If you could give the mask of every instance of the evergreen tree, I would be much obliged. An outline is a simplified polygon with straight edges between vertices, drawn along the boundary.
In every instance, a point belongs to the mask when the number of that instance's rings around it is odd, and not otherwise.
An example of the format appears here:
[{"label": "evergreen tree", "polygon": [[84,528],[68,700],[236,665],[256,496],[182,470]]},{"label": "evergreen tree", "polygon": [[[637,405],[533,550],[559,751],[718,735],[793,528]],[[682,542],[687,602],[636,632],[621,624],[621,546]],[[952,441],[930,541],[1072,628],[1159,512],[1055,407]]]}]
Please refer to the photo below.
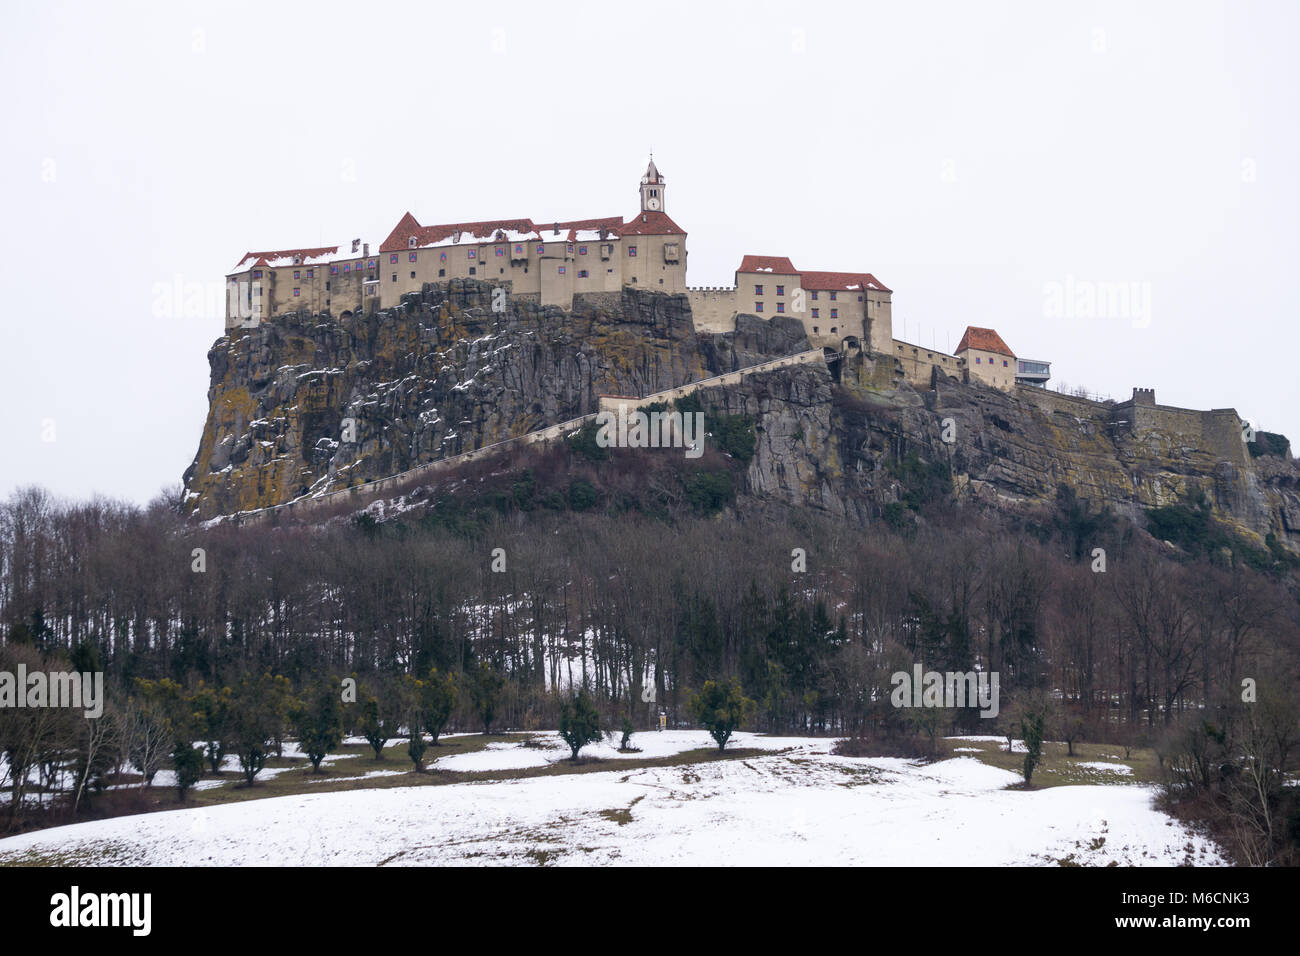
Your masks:
[{"label": "evergreen tree", "polygon": [[722,751],[734,731],[753,715],[756,709],[755,701],[744,696],[741,686],[734,678],[729,682],[706,681],[702,688],[690,701],[689,708],[696,720],[707,729]]},{"label": "evergreen tree", "polygon": [[202,776],[204,768],[204,752],[202,747],[195,747],[184,741],[178,740],[171,755],[177,782],[178,797],[181,801],[185,800],[186,793]]},{"label": "evergreen tree", "polygon": [[319,765],[329,751],[338,747],[343,739],[341,703],[340,695],[332,684],[323,684],[306,690],[293,704],[291,711],[291,720],[299,741],[300,748],[311,762],[314,773],[319,773]]},{"label": "evergreen tree", "polygon": [[502,675],[495,669],[485,662],[480,662],[474,672],[471,687],[471,698],[474,709],[482,722],[484,735],[490,734],[490,728],[495,716],[504,682]]},{"label": "evergreen tree", "polygon": [[571,749],[572,759],[576,761],[581,747],[601,740],[600,716],[592,700],[585,687],[579,690],[570,701],[565,701],[561,706],[559,725],[560,735]]},{"label": "evergreen tree", "polygon": [[420,699],[419,716],[425,728],[431,735],[432,745],[437,746],[439,737],[455,707],[459,698],[459,690],[452,675],[440,673],[437,668],[432,668],[424,682]]},{"label": "evergreen tree", "polygon": [[1044,711],[1040,708],[1031,708],[1026,710],[1021,722],[1021,729],[1026,749],[1024,762],[1025,787],[1031,786],[1032,773],[1041,759],[1045,719]]},{"label": "evergreen tree", "polygon": [[374,751],[376,760],[382,760],[384,747],[396,729],[383,712],[378,698],[370,695],[361,703],[361,717],[359,727],[360,733],[367,741]]}]

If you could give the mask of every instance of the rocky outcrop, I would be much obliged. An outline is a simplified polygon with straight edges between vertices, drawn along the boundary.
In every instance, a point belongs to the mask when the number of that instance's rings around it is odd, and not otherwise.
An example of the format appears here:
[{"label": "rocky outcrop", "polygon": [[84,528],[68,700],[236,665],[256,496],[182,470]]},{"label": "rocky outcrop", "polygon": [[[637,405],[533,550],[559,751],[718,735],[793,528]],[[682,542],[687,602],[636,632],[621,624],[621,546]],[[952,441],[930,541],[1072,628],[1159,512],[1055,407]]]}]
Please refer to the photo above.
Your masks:
[{"label": "rocky outcrop", "polygon": [[825,510],[851,521],[871,520],[903,493],[895,465],[914,452],[919,460],[949,464],[957,497],[969,505],[1014,510],[1054,503],[1059,487],[1070,487],[1079,498],[1138,520],[1146,509],[1186,501],[1197,489],[1205,492],[1220,518],[1260,545],[1270,532],[1283,545],[1300,554],[1300,465],[1290,457],[1237,455],[1223,458],[1176,435],[1154,431],[1135,436],[1105,416],[1089,417],[1049,412],[1030,399],[936,375],[933,389],[918,391],[904,382],[890,359],[851,354],[842,357],[838,385],[827,370],[815,366],[764,373],[735,386],[701,391],[706,407],[719,414],[746,414],[756,419],[757,451],[746,472],[746,492],[752,497]]},{"label": "rocky outcrop", "polygon": [[643,395],[809,348],[801,324],[789,318],[766,322],[746,316],[732,335],[696,335],[686,296],[626,289],[616,303],[577,301],[574,312],[508,299],[502,312],[492,311],[492,284],[454,280],[406,297],[401,308],[336,319],[327,315],[285,315],[218,340],[210,351],[209,413],[196,457],[184,476],[190,513],[203,518],[257,509],[383,477],[596,411],[600,394]]},{"label": "rocky outcrop", "polygon": [[[370,481],[594,412],[601,394],[641,396],[808,349],[800,322],[739,316],[735,333],[696,334],[685,296],[634,290],[577,301],[573,312],[512,300],[493,312],[490,285],[456,280],[407,297],[400,308],[337,321],[328,316],[285,316],[218,341],[211,350],[210,410],[198,453],[185,478],[192,514],[205,518],[265,507]],[[957,496],[972,506],[1018,509],[1052,503],[1060,487],[1071,487],[1078,497],[1138,519],[1143,510],[1184,500],[1197,489],[1205,491],[1221,517],[1260,542],[1268,533],[1300,553],[1300,467],[1287,455],[1216,454],[1180,431],[1127,430],[1104,408],[1066,401],[1042,402],[937,375],[930,390],[909,387],[893,358],[851,351],[830,362],[765,371],[697,393],[711,413],[752,417],[757,441],[744,475],[739,508],[777,504],[827,511],[855,524],[875,520],[904,493],[896,466],[909,457],[950,465]]]}]

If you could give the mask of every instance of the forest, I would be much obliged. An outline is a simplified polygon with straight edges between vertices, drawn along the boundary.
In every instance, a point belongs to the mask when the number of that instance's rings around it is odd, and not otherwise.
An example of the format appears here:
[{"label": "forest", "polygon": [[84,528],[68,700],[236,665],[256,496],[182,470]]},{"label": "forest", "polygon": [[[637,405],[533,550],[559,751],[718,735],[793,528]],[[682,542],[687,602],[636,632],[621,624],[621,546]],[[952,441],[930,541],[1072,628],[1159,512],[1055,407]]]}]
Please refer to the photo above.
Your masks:
[{"label": "forest", "polygon": [[[579,477],[540,460],[496,472],[497,488],[379,521],[368,511],[313,524],[193,524],[179,517],[181,491],[169,491],[145,506],[101,499],[73,503],[27,487],[0,504],[0,669],[104,670],[113,733],[75,715],[0,709],[9,827],[35,826],[55,808],[75,813],[107,779],[130,765],[149,778],[164,765],[193,780],[221,754],[246,754],[249,768],[289,737],[326,746],[341,731],[394,736],[413,725],[432,731],[553,729],[580,688],[607,727],[651,728],[662,708],[670,726],[693,726],[689,701],[706,682],[736,682],[752,703],[746,730],[845,737],[849,753],[924,756],[948,733],[1020,734],[1027,713],[1044,722],[1048,739],[1154,748],[1166,772],[1169,804],[1211,824],[1241,862],[1297,862],[1300,816],[1292,780],[1300,737],[1300,592],[1294,562],[1260,560],[1258,550],[1236,549],[1201,500],[1135,524],[1062,493],[1053,509],[981,512],[934,492],[934,470],[914,467],[917,492],[864,528],[815,511],[740,500],[727,488],[715,498],[653,492],[664,476],[630,466],[615,474],[589,463]],[[934,670],[998,672],[1002,706],[994,722],[967,708],[903,712],[889,704],[890,675],[919,665]],[[1175,544],[1148,531],[1190,524],[1199,530]],[[637,474],[657,507],[631,507]],[[339,703],[338,689],[350,678],[360,690],[355,705]],[[53,794],[55,801],[24,801],[27,790]]]}]

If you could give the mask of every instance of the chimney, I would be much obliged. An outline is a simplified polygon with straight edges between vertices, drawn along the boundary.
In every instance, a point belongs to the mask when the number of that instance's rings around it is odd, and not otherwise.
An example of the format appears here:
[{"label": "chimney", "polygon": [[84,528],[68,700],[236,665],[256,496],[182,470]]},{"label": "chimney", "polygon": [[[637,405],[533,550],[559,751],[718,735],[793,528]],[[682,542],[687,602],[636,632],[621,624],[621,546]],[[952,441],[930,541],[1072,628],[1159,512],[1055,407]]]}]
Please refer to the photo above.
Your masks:
[{"label": "chimney", "polygon": [[369,246],[366,242],[363,246],[363,256],[368,257],[368,252]]},{"label": "chimney", "polygon": [[554,223],[553,232],[554,236],[559,234],[558,222]]},{"label": "chimney", "polygon": [[360,239],[352,239],[351,249],[352,253],[357,253],[360,243]]}]

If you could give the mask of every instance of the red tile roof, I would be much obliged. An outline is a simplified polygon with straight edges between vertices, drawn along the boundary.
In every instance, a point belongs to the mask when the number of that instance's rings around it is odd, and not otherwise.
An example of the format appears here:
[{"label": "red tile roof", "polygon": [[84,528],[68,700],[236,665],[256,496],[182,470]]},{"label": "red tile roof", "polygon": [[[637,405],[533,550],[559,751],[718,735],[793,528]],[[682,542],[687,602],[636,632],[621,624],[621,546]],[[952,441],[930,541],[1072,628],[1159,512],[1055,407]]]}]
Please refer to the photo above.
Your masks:
[{"label": "red tile roof", "polygon": [[604,229],[613,237],[625,234],[660,234],[684,232],[662,213],[647,213],[648,221],[642,224],[638,217],[635,229],[623,224],[622,217],[616,216],[546,223],[539,223],[529,219],[494,220],[421,226],[408,211],[380,247],[380,253],[399,251],[409,247],[409,238],[415,236],[419,247],[446,241],[458,232],[482,239],[500,231],[531,234],[529,238],[543,240],[554,237],[556,227],[566,241],[574,241],[576,230],[595,231]]},{"label": "red tile roof", "polygon": [[337,246],[320,247],[246,253],[237,264],[234,271],[240,271],[255,266],[266,266],[271,260],[284,259],[291,259],[296,256],[300,256],[304,259],[335,254],[341,248]]},{"label": "red tile roof", "polygon": [[968,326],[960,341],[955,354],[959,354],[968,349],[976,349],[995,353],[1015,358],[1014,354],[1000,337],[996,331],[992,329]]},{"label": "red tile roof", "polygon": [[645,211],[620,226],[621,235],[686,235],[685,231],[672,220],[663,212]]},{"label": "red tile roof", "polygon": [[801,271],[796,269],[788,257],[744,255],[737,273],[766,273],[799,276],[801,287],[808,290],[851,291],[872,289],[892,293],[890,289],[869,273],[824,272],[820,271]]},{"label": "red tile roof", "polygon": [[788,258],[750,255],[745,255],[737,272],[746,273],[764,272],[782,275],[800,275]]},{"label": "red tile roof", "polygon": [[474,236],[486,236],[500,230],[529,233],[538,231],[530,219],[500,220],[442,224],[421,226],[408,211],[402,218],[388,237],[380,246],[380,253],[397,251],[409,248],[409,238],[415,235],[418,247],[448,240],[456,233],[468,233]]},{"label": "red tile roof", "polygon": [[853,291],[872,290],[892,292],[871,274],[835,272],[804,271],[800,273],[802,287],[811,290]]}]

